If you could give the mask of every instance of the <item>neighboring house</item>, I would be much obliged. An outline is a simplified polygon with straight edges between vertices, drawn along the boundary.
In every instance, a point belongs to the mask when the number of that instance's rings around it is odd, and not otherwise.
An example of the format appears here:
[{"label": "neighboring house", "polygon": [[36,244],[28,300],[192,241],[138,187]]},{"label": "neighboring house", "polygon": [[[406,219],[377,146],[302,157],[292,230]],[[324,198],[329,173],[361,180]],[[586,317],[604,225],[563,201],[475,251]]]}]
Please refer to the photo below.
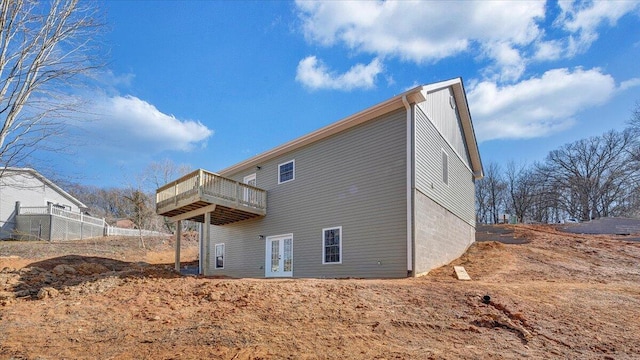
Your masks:
[{"label": "neighboring house", "polygon": [[84,204],[36,171],[29,168],[16,168],[10,167],[0,171],[0,239],[11,238],[16,230],[17,202],[21,208],[46,208],[50,206],[57,209],[74,213],[84,212],[87,208]]},{"label": "neighboring house", "polygon": [[[177,222],[187,219],[212,224],[204,227],[201,247],[201,272],[207,275],[223,275],[235,277],[358,277],[393,278],[422,275],[459,257],[475,240],[474,182],[484,175],[462,80],[456,79],[417,87],[328,126],[223,170],[217,175],[200,169],[157,190],[157,212]],[[180,229],[178,225],[177,238],[176,267],[179,267],[179,249]]]}]

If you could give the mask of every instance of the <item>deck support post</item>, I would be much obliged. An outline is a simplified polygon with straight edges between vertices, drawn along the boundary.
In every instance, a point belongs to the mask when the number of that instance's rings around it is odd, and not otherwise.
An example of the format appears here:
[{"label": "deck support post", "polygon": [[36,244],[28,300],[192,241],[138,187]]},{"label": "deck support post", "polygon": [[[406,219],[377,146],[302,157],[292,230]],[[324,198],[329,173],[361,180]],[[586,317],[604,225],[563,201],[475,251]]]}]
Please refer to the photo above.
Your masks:
[{"label": "deck support post", "polygon": [[204,249],[204,257],[203,272],[205,276],[211,275],[210,274],[209,270],[210,262],[211,245],[210,238],[211,214],[212,213],[207,211],[204,215],[203,233]]},{"label": "deck support post", "polygon": [[175,252],[175,270],[180,273],[180,254],[181,240],[182,226],[182,222],[177,220],[176,225],[176,231]]}]

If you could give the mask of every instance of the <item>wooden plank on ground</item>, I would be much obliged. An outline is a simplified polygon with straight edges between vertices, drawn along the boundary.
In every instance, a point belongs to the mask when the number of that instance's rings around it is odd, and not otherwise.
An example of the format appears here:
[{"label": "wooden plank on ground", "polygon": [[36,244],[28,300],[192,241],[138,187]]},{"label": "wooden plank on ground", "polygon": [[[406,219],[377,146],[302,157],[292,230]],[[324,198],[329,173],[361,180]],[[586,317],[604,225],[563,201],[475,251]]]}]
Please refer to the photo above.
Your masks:
[{"label": "wooden plank on ground", "polygon": [[454,269],[459,280],[471,280],[470,276],[468,274],[464,268],[463,266],[454,266]]}]

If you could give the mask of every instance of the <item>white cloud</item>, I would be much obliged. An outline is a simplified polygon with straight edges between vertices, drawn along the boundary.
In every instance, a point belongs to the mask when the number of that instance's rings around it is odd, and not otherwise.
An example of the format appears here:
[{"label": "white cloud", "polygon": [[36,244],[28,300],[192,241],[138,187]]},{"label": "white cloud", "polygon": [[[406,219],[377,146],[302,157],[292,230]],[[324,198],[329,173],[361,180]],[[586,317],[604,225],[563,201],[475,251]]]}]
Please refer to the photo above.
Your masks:
[{"label": "white cloud", "polygon": [[97,73],[97,80],[104,86],[117,87],[121,86],[130,87],[136,75],[132,73],[118,74],[114,73],[111,69],[107,69]]},{"label": "white cloud", "polygon": [[541,32],[536,21],[544,16],[544,2],[529,2],[475,1],[454,3],[450,2],[384,1],[369,2],[365,1],[335,1],[319,2],[297,1],[297,5],[303,25],[306,40],[328,46],[341,44],[353,50],[374,54],[380,57],[393,56],[418,63],[433,62],[471,50],[478,43],[485,54],[495,60],[496,64],[507,69],[506,77],[510,79],[520,76],[524,66],[517,63],[522,57],[519,47],[529,45],[538,38]]},{"label": "white cloud", "polygon": [[93,102],[91,112],[93,116],[92,120],[82,124],[89,133],[99,137],[98,142],[105,148],[112,148],[120,150],[133,150],[148,153],[166,150],[189,151],[198,145],[202,146],[214,132],[199,122],[190,120],[182,120],[162,112],[150,103],[133,96],[100,96]]},{"label": "white cloud", "polygon": [[336,74],[314,56],[309,56],[299,62],[297,69],[296,80],[308,87],[312,89],[327,89],[350,90],[358,88],[368,89],[374,87],[377,76],[383,72],[383,65],[379,59],[373,59],[368,65],[360,64],[356,64],[343,74]]},{"label": "white cloud", "polygon": [[478,82],[468,93],[468,97],[477,135],[479,141],[512,138],[531,138],[550,135],[567,129],[574,125],[575,121],[573,117],[579,112],[606,102],[616,91],[615,81],[610,75],[604,74],[597,68],[586,70],[579,68],[572,70],[564,68],[549,70],[540,77],[525,80],[513,85],[499,86],[496,82],[488,81]]},{"label": "white cloud", "polygon": [[353,49],[385,55],[395,55],[418,62],[438,60],[466,50],[470,42],[475,40],[493,42],[500,41],[518,44],[525,44],[531,42],[540,33],[534,19],[544,15],[544,3],[534,2],[514,2],[505,7],[505,2],[466,2],[453,5],[449,2],[386,1],[382,2],[345,1],[312,2],[298,1],[297,5],[303,22],[303,28],[307,39],[326,45],[332,45],[341,42]]},{"label": "white cloud", "polygon": [[548,41],[540,41],[535,44],[535,49],[534,54],[532,58],[538,61],[550,61],[560,59],[564,54],[564,45],[562,41],[556,40],[550,40]]},{"label": "white cloud", "polygon": [[585,51],[598,37],[597,29],[605,22],[610,26],[614,26],[621,17],[640,8],[640,2],[634,1],[584,1],[562,0],[557,3],[561,9],[561,13],[554,23],[574,35],[569,38],[568,47],[568,56],[572,56],[578,53]]},{"label": "white cloud", "polygon": [[490,67],[485,70],[485,76],[496,79],[497,81],[504,82],[511,82],[519,79],[524,72],[526,67],[526,61],[522,57],[519,51],[511,46],[510,44],[502,42],[503,43],[488,44],[486,47],[486,51],[488,55],[496,60],[496,68]]},{"label": "white cloud", "polygon": [[634,78],[624,81],[621,82],[619,87],[618,90],[620,91],[624,91],[631,88],[640,86],[640,78]]},{"label": "white cloud", "polygon": [[479,71],[486,78],[504,83],[517,82],[526,72],[527,66],[534,61],[551,61],[574,56],[585,51],[598,37],[598,29],[604,25],[613,26],[624,15],[640,9],[640,1],[559,1],[560,14],[554,21],[555,31],[546,32],[542,27],[548,14],[545,10],[554,6],[543,1],[365,1],[313,1],[297,0],[296,4],[306,41],[326,46],[343,46],[352,51],[371,54],[383,60],[387,57],[395,57],[417,63],[433,63],[446,58],[467,53],[481,60],[489,59],[490,63]]}]

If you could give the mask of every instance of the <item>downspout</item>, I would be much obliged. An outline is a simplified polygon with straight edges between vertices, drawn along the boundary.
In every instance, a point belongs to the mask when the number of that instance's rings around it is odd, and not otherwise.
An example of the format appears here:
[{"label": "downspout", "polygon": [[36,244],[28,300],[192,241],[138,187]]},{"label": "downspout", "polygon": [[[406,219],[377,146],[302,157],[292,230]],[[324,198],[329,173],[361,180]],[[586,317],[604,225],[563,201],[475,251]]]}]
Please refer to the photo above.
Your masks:
[{"label": "downspout", "polygon": [[402,102],[406,110],[406,203],[407,219],[406,223],[407,239],[407,272],[408,276],[415,276],[413,269],[413,199],[412,195],[413,179],[413,139],[411,106],[408,101],[406,95],[402,95]]}]

